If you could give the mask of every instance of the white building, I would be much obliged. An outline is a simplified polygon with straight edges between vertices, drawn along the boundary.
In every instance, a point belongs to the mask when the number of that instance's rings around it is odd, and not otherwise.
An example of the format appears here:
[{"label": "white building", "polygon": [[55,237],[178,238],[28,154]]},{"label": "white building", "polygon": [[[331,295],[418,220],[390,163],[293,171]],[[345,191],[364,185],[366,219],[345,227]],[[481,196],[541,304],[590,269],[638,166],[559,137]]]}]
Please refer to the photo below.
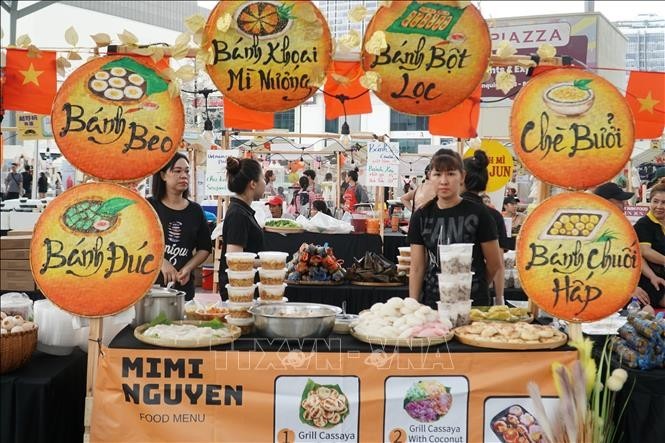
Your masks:
[{"label": "white building", "polygon": [[628,39],[628,46],[626,56],[626,68],[633,69],[638,69],[644,71],[665,71],[665,18],[654,14],[640,14],[634,19],[615,22],[615,26],[619,28]]}]

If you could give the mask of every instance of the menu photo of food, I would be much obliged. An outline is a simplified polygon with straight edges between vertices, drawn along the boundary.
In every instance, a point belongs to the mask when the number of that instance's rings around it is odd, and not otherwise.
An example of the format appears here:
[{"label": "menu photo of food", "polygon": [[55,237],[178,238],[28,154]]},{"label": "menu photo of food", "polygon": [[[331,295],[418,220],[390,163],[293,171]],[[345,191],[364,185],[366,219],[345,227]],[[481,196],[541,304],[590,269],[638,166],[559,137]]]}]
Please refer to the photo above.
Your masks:
[{"label": "menu photo of food", "polygon": [[404,409],[410,417],[420,422],[428,423],[437,421],[448,413],[452,405],[453,399],[450,388],[435,380],[421,380],[413,384],[408,390],[404,399]]},{"label": "menu photo of food", "polygon": [[302,423],[318,428],[330,428],[342,423],[349,414],[349,401],[339,385],[335,384],[325,385],[319,384],[309,379],[303,391],[300,409],[300,419]]},{"label": "menu photo of food", "polygon": [[[533,413],[535,409],[529,397],[494,397],[486,399],[484,415],[484,442],[489,443],[549,443],[538,420]],[[558,402],[556,397],[547,397],[542,400],[547,415],[552,414]]]}]

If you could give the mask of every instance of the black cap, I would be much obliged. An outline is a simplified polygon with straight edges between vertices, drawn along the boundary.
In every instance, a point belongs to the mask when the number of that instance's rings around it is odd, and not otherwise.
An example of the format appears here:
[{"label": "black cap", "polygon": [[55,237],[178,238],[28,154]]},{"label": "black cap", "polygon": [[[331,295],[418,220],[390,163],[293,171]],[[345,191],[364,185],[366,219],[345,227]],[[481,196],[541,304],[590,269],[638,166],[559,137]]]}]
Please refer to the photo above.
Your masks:
[{"label": "black cap", "polygon": [[614,199],[622,201],[628,200],[634,196],[634,193],[626,192],[621,189],[618,185],[612,182],[608,182],[598,186],[594,192],[597,195],[606,199]]},{"label": "black cap", "polygon": [[511,196],[506,196],[503,201],[503,205],[510,204],[517,204],[517,200],[515,197]]}]

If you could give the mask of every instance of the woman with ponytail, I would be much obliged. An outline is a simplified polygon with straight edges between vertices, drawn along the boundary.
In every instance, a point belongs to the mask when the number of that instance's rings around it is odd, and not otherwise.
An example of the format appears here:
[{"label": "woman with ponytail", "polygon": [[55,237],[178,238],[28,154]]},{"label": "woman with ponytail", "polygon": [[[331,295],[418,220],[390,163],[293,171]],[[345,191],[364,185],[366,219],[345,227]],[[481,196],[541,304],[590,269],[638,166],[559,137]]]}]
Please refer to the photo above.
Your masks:
[{"label": "woman with ponytail", "polygon": [[252,202],[258,200],[263,196],[266,185],[260,164],[255,159],[228,157],[227,162],[227,169],[228,189],[236,194],[230,200],[229,206],[224,218],[222,232],[222,246],[220,267],[219,272],[220,294],[224,295],[226,291],[225,285],[228,281],[226,270],[227,265],[225,256],[227,252],[252,252],[257,253],[264,249],[263,231],[254,217],[255,212],[251,207]]},{"label": "woman with ponytail", "polygon": [[[486,190],[489,179],[487,168],[489,164],[489,160],[485,152],[481,150],[476,150],[473,156],[468,158],[464,159],[465,178],[464,183],[464,191],[461,196],[465,199],[485,207],[496,224],[498,235],[498,240],[500,248],[504,250],[511,249],[509,243],[504,220],[502,215],[495,209],[491,208],[484,204],[482,195]],[[505,271],[502,254],[500,257],[500,266],[493,280],[496,299],[495,304],[504,304],[504,297]]]},{"label": "woman with ponytail", "polygon": [[165,252],[161,267],[161,272],[156,283],[160,285],[174,284],[173,288],[186,292],[185,299],[189,301],[194,298],[195,292],[194,281],[190,273],[206,260],[212,250],[212,245],[209,228],[201,206],[195,202],[188,199],[189,191],[189,179],[190,169],[187,157],[181,153],[176,153],[172,159],[152,178],[152,196],[147,199],[158,214],[163,229],[165,242]]}]

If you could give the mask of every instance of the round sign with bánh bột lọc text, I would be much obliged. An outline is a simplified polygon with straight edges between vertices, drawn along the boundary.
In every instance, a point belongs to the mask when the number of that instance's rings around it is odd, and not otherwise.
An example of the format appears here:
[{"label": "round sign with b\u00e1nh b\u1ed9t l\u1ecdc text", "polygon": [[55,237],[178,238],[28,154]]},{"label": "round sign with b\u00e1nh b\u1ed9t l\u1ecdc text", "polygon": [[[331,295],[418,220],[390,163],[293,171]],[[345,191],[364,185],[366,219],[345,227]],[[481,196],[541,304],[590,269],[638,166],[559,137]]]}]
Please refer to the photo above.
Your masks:
[{"label": "round sign with b\u00e1nh b\u1ed9t l\u1ecdc text", "polygon": [[634,142],[634,127],[632,114],[626,100],[611,83],[599,76],[579,69],[555,69],[532,78],[515,98],[511,113],[511,136],[515,153],[527,169],[539,179],[556,186],[580,190],[601,184],[610,180],[618,174],[630,159]]},{"label": "round sign with b\u00e1nh b\u1ed9t l\u1ecdc text", "polygon": [[94,59],[75,70],[64,82],[55,98],[52,111],[52,125],[54,138],[63,155],[73,166],[87,174],[103,180],[126,182],[144,178],[160,170],[174,155],[181,143],[184,129],[184,112],[180,97],[170,97],[168,90],[169,81],[161,77],[153,66],[130,56],[108,56]]},{"label": "round sign with b\u00e1nh b\u1ed9t l\u1ecdc text", "polygon": [[138,194],[119,185],[107,183],[88,183],[71,188],[49,203],[37,222],[33,235],[30,251],[31,270],[37,285],[44,295],[60,308],[75,315],[87,317],[100,317],[121,312],[136,303],[148,291],[159,275],[164,252],[164,241],[161,223],[151,205]]},{"label": "round sign with b\u00e1nh b\u1ed9t l\u1ecdc text", "polygon": [[582,322],[599,320],[618,311],[627,303],[639,280],[641,272],[641,258],[637,236],[631,224],[615,205],[596,195],[585,193],[564,193],[548,199],[542,203],[529,214],[520,231],[516,249],[516,263],[522,287],[530,299],[542,309],[555,317],[570,321]]},{"label": "round sign with b\u00e1nh b\u1ed9t l\u1ecdc text", "polygon": [[326,20],[316,6],[310,1],[268,1],[220,1],[210,14],[204,32],[202,48],[208,51],[210,55],[206,69],[212,80],[223,95],[240,106],[257,111],[275,112],[288,110],[298,106],[316,93],[325,80],[326,70],[331,60],[332,45],[330,32]]},{"label": "round sign with b\u00e1nh b\u1ed9t l\u1ecdc text", "polygon": [[459,6],[461,2],[449,1],[435,1],[419,2],[394,1],[388,6],[381,6],[370,22],[365,33],[362,51],[363,70],[377,73],[381,77],[376,95],[395,111],[415,115],[430,115],[442,113],[451,109],[469,96],[481,82],[488,65],[491,49],[491,41],[487,25],[478,10],[469,1],[467,6]]}]

